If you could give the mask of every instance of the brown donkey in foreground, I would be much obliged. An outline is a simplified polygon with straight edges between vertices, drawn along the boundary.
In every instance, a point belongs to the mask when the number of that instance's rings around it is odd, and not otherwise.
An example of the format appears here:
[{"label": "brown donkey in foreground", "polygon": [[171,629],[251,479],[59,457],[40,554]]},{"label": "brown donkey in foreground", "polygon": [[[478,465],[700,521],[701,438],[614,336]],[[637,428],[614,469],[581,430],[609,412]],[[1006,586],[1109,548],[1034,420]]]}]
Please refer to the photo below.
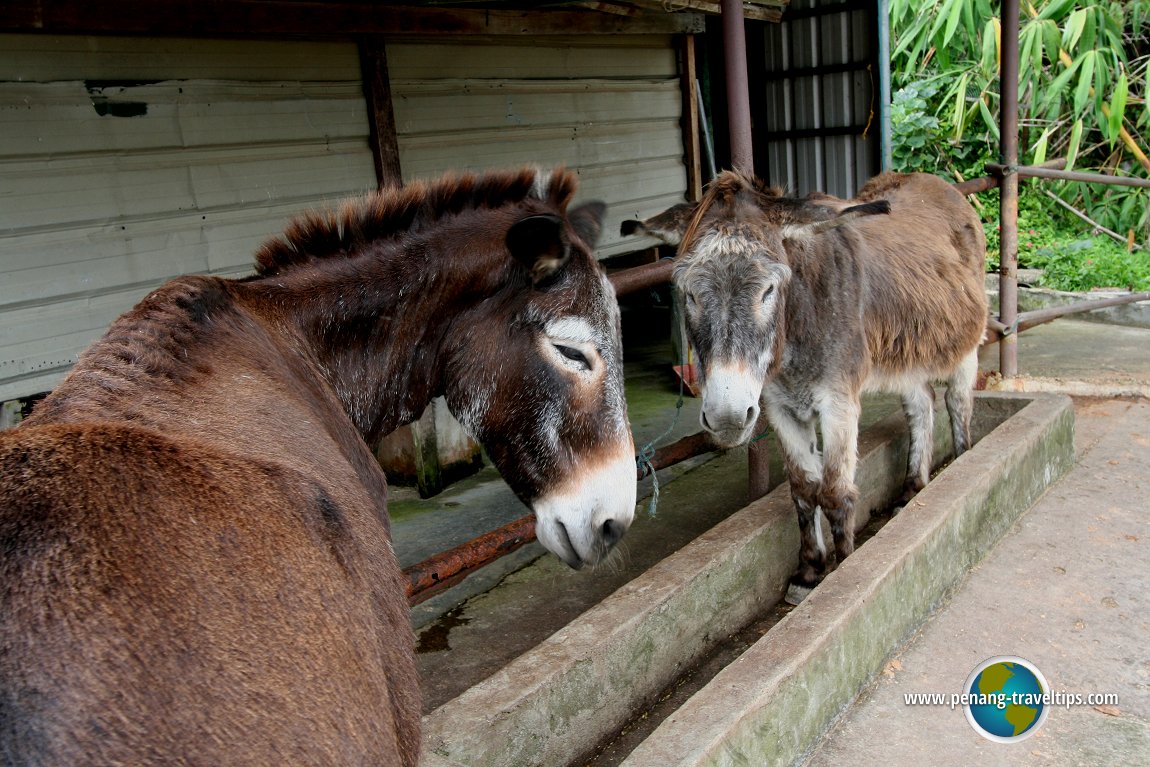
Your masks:
[{"label": "brown donkey in foreground", "polygon": [[576,188],[573,173],[524,171],[452,178],[365,197],[334,213],[304,215],[257,253],[257,275],[240,280],[185,276],[160,288],[116,322],[24,424],[0,435],[0,763],[16,765],[204,765],[341,764],[414,765],[418,762],[420,704],[403,578],[389,541],[385,479],[368,445],[418,414],[438,394],[480,440],[511,487],[535,511],[540,541],[574,568],[600,560],[631,524],[635,499],[634,451],[623,396],[619,318],[612,288],[590,253],[604,209],[595,203],[565,212]]}]

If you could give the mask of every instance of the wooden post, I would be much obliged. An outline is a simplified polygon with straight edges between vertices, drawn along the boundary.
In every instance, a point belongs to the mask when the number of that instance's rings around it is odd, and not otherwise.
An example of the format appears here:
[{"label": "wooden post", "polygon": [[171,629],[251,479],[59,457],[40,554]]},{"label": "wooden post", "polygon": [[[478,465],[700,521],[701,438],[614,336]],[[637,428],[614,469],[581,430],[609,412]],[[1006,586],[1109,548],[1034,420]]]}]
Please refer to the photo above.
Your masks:
[{"label": "wooden post", "polygon": [[701,165],[701,147],[700,129],[699,92],[695,39],[694,35],[682,35],[680,39],[680,76],[682,100],[682,129],[687,177],[687,199],[693,202],[701,199],[704,182]]},{"label": "wooden post", "polygon": [[402,186],[402,174],[385,47],[381,38],[373,37],[360,40],[359,47],[364,93],[368,113],[369,131],[369,141],[374,159],[378,188]]}]

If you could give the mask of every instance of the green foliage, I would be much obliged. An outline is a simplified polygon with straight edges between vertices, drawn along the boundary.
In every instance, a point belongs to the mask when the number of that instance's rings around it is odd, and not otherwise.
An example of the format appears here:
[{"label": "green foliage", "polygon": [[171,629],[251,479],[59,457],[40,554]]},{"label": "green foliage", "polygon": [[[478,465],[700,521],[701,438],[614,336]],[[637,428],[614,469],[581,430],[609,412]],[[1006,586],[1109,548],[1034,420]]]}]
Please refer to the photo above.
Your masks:
[{"label": "green foliage", "polygon": [[1043,270],[1041,285],[1059,290],[1086,291],[1097,288],[1114,288],[1141,291],[1150,290],[1150,256],[1145,251],[1127,252],[1124,246],[1106,237],[1097,236],[1037,249],[1030,258],[1031,265]]},{"label": "green foliage", "polygon": [[[1067,291],[1086,291],[1098,288],[1115,288],[1142,291],[1150,290],[1150,252],[1143,250],[1128,252],[1125,245],[1103,235],[1084,234],[1082,223],[1058,206],[1051,206],[1047,197],[1031,185],[1020,195],[1018,222],[1018,261],[1021,268],[1043,269],[1040,284],[1044,287]],[[987,214],[984,226],[987,236],[987,272],[998,271],[1000,248],[1000,232],[998,224],[997,190],[982,197]]]},{"label": "green foliage", "polygon": [[[1067,168],[1148,177],[1132,146],[1150,152],[1150,103],[1146,93],[1150,72],[1150,0],[1100,0],[1089,4],[1072,0],[1032,0],[1023,4],[1019,40],[1020,162],[1035,165],[1053,158],[1067,158]],[[1000,4],[984,0],[891,0],[894,162],[897,169],[930,171],[958,179],[981,175],[984,164],[998,159]],[[1150,189],[1038,181],[1025,183],[1020,191],[1019,264],[1047,269],[1048,280],[1069,291],[1099,286],[1146,285],[1146,251],[1131,253],[1111,238],[1093,236],[1092,227],[1064,210],[1044,192],[1048,190],[1101,225],[1124,235],[1132,229],[1138,242],[1150,242]],[[998,268],[997,192],[979,195],[988,243],[988,267]]]}]

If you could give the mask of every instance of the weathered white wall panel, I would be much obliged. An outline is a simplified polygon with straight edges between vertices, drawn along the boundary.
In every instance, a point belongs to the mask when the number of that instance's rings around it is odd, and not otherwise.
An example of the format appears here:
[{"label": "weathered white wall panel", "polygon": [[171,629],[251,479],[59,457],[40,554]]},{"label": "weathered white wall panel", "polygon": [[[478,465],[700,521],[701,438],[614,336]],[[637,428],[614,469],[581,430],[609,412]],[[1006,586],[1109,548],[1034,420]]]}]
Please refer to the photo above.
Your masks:
[{"label": "weathered white wall panel", "polygon": [[356,45],[348,43],[169,40],[0,35],[0,72],[0,400],[48,390],[66,371],[79,351],[101,334],[109,323],[163,281],[184,273],[242,274],[249,271],[253,251],[264,238],[279,231],[293,213],[370,189],[375,183]]},{"label": "weathered white wall panel", "polygon": [[[294,212],[368,190],[375,183],[357,49],[350,43],[202,40],[0,35],[0,256],[0,400],[46,391],[59,380],[81,350],[153,287],[181,273],[244,274],[259,241],[279,231]],[[387,47],[404,177],[431,177],[447,171],[533,164],[572,167],[581,176],[580,200],[603,199],[610,207],[599,256],[632,250],[639,243],[618,238],[619,221],[653,214],[682,199],[686,189],[676,54],[670,36],[526,39],[473,38],[392,42]]]},{"label": "weathered white wall panel", "polygon": [[544,166],[566,165],[580,174],[579,200],[601,199],[610,206],[598,255],[605,257],[637,248],[636,240],[619,238],[619,224],[623,219],[648,216],[684,199],[686,181],[680,125],[681,99],[675,50],[670,37],[547,38],[539,41],[502,39],[391,42],[387,49],[402,168],[406,178],[434,175],[446,169],[480,169],[533,164]]}]

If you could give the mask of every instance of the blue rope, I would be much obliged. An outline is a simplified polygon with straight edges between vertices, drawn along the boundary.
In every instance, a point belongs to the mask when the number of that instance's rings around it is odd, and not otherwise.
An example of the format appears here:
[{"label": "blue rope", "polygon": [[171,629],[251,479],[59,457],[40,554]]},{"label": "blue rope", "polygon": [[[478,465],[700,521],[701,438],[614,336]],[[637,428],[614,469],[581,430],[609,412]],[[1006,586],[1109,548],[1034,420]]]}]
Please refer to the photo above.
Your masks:
[{"label": "blue rope", "polygon": [[644,469],[644,476],[649,475],[652,479],[653,487],[651,499],[647,511],[648,516],[654,518],[656,514],[660,490],[656,471],[651,461],[655,452],[655,443],[663,440],[673,432],[685,401],[684,392],[685,364],[680,353],[680,360],[679,392],[674,415],[671,424],[662,434],[645,444],[636,457],[637,467]]}]

